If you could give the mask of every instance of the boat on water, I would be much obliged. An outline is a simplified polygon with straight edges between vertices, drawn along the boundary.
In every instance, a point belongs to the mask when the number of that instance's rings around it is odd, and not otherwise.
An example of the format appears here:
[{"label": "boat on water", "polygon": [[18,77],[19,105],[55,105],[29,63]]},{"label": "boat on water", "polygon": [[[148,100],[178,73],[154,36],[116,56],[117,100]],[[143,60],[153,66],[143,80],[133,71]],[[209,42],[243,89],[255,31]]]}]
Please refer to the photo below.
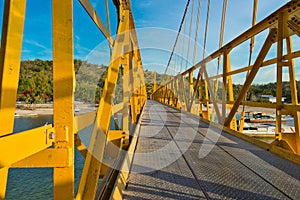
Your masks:
[{"label": "boat on water", "polygon": [[[267,114],[263,112],[245,112],[245,121],[252,123],[276,123],[276,115],[274,114]],[[281,120],[283,123],[287,122],[287,117],[283,115]]]},{"label": "boat on water", "polygon": [[[244,125],[243,131],[242,133],[250,136],[257,137],[275,137],[276,127],[276,125],[271,123],[255,123],[245,122]],[[288,133],[292,134],[295,133],[295,127],[282,124],[281,131],[283,133]]]},{"label": "boat on water", "polygon": [[[245,115],[244,125],[242,133],[243,133],[250,136],[257,137],[275,137],[276,129],[276,118],[275,114],[267,114],[263,112],[246,112]],[[281,122],[282,120],[281,131],[283,133],[291,133],[291,134],[295,133],[295,127],[290,125],[287,125],[288,117],[289,116],[283,116]]]}]

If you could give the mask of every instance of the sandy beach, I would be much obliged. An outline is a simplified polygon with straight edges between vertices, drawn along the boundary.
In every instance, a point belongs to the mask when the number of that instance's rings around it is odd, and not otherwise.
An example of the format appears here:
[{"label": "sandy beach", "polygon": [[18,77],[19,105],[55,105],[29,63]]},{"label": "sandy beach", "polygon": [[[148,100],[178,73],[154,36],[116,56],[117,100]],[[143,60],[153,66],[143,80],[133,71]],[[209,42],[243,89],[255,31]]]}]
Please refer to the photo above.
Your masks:
[{"label": "sandy beach", "polygon": [[[15,113],[15,117],[30,117],[42,115],[53,115],[53,104],[17,104],[16,110]],[[87,104],[80,104],[76,105],[75,113],[78,114],[87,113],[85,112],[90,112],[96,109],[95,105]]]},{"label": "sandy beach", "polygon": [[[17,117],[30,117],[42,115],[53,115],[53,104],[17,104],[15,115]],[[75,114],[81,114],[93,111],[97,109],[98,108],[94,105],[90,104],[86,104],[80,103],[81,104],[76,104],[76,110]],[[245,106],[245,111],[252,112],[259,112],[274,113],[276,109],[265,108],[261,108]],[[242,109],[241,105],[238,110],[238,113],[241,113]],[[230,109],[227,109],[228,114],[229,113]]]}]

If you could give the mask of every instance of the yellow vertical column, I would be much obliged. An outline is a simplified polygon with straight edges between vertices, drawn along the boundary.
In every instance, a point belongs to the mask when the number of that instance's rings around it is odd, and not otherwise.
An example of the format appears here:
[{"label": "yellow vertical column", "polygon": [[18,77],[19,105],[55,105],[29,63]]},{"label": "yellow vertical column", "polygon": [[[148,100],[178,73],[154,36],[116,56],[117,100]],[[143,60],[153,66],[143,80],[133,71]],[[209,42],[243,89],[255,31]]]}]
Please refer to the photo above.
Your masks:
[{"label": "yellow vertical column", "polygon": [[205,95],[206,99],[205,97],[207,111],[206,112],[205,116],[204,117],[205,119],[210,120],[211,116],[210,118],[210,106],[209,108],[210,104],[209,106],[210,100],[208,91],[208,87],[207,80],[204,81],[205,85]]},{"label": "yellow vertical column", "polygon": [[194,101],[192,100],[194,96],[194,89],[193,76],[193,72],[192,70],[189,74],[189,102],[188,100],[189,104],[189,110],[187,111],[194,113],[195,113],[193,109],[194,105],[193,107]]},{"label": "yellow vertical column", "polygon": [[137,36],[134,24],[132,13],[130,11],[130,31],[132,40],[131,41],[133,44],[134,52],[133,50],[134,56],[133,54],[134,62],[134,81],[134,97],[135,101],[134,106],[135,104],[136,115],[137,115],[141,112],[142,108],[143,105],[147,97],[146,87],[144,77],[144,72],[142,63],[141,58],[140,51],[138,43]]},{"label": "yellow vertical column", "polygon": [[171,83],[168,83],[168,87],[167,94],[168,101],[167,104],[171,106],[171,101],[172,103],[171,97],[172,99],[172,93],[171,92],[172,90]]},{"label": "yellow vertical column", "polygon": [[134,120],[134,122],[137,122],[137,117],[140,112],[142,104],[140,97],[141,88],[140,87],[140,75],[141,77],[140,70],[141,66],[140,55],[137,43],[135,44],[134,45],[133,58],[134,62],[133,73],[133,83],[134,87],[133,100],[133,104],[132,111],[134,108],[135,112],[135,115],[133,116]]},{"label": "yellow vertical column", "polygon": [[203,111],[202,113],[203,105],[202,107],[203,99],[203,94],[202,96],[203,92],[203,81],[202,77],[204,76],[201,76],[201,80],[199,80],[199,88],[198,86],[199,98],[198,113],[200,117],[203,117]]},{"label": "yellow vertical column", "polygon": [[176,96],[175,98],[174,89],[174,80],[170,83],[171,87],[170,85],[171,88],[170,93],[171,104],[170,102],[171,106],[175,107],[175,102],[176,104],[175,100]]},{"label": "yellow vertical column", "polygon": [[[12,133],[14,125],[14,115],[16,103],[16,97],[17,93],[19,76],[20,68],[20,62],[22,46],[22,42],[24,25],[25,12],[26,4],[26,0],[6,0],[4,4],[4,9],[3,22],[1,42],[0,57],[0,120],[1,124],[0,129],[0,136]],[[8,173],[8,167],[0,168],[0,199],[5,199],[6,188]]]},{"label": "yellow vertical column", "polygon": [[181,102],[180,91],[178,80],[179,82],[179,78],[176,78],[174,85],[175,83],[175,88],[176,100],[177,98],[176,102],[176,106],[179,110],[181,106]]},{"label": "yellow vertical column", "polygon": [[[220,123],[224,123],[224,122],[226,118],[226,114],[227,94],[227,73],[229,61],[229,55],[227,51],[228,50],[226,50],[223,55],[223,79],[222,96],[222,122]],[[217,92],[217,91],[218,90],[214,91]]]},{"label": "yellow vertical column", "polygon": [[156,81],[156,73],[154,70],[153,77],[154,75],[153,80],[153,92],[155,92],[157,88]]},{"label": "yellow vertical column", "polygon": [[[297,89],[296,82],[296,77],[294,65],[294,61],[295,60],[291,59],[289,61],[289,69],[290,85],[292,101],[293,106],[294,105],[298,105]],[[299,113],[298,111],[294,111],[293,115],[294,119],[295,133],[296,131],[295,137],[296,137],[295,139],[297,152],[299,155],[300,151],[300,126]],[[292,38],[291,36],[286,39],[287,52],[289,56],[291,55],[293,50],[292,43]]]},{"label": "yellow vertical column", "polygon": [[281,116],[282,98],[282,69],[283,65],[282,61],[283,57],[283,27],[284,29],[283,20],[283,13],[279,13],[277,36],[278,40],[277,45],[277,80],[276,99],[276,138],[280,140],[282,139],[281,126]]},{"label": "yellow vertical column", "polygon": [[[230,53],[228,51],[225,55],[224,53],[224,68],[225,68],[227,84],[228,98],[229,101],[232,102],[234,101],[233,86],[232,80],[232,76],[227,74],[231,71],[230,57]],[[233,130],[237,130],[236,118],[235,114],[231,121],[230,126],[231,129]],[[225,101],[226,105],[226,109],[227,109],[227,107],[231,109],[233,107],[232,104],[233,103],[227,104]],[[226,110],[225,111],[225,115],[226,115]],[[225,118],[227,117],[223,117]],[[226,94],[227,96],[227,93]]]},{"label": "yellow vertical column", "polygon": [[[129,131],[129,108],[128,106],[130,101],[131,87],[130,76],[132,68],[132,56],[131,51],[132,51],[130,39],[130,31],[127,32],[129,33],[124,34],[124,58],[123,63],[124,68],[123,72],[123,99],[122,126],[122,130],[128,133]],[[125,10],[124,12],[127,18],[129,18],[129,10]]]},{"label": "yellow vertical column", "polygon": [[117,81],[120,64],[121,56],[123,55],[124,39],[124,34],[128,34],[127,29],[128,31],[129,23],[128,16],[126,16],[124,12],[123,7],[120,7],[120,22],[118,28],[118,33],[114,45],[111,60],[108,69],[102,94],[97,112],[96,122],[95,122],[89,146],[89,150],[86,157],[85,162],[80,181],[77,194],[75,199],[94,199],[96,192],[102,163],[101,162],[102,160],[108,133],[110,125],[110,120],[112,112],[113,93],[115,89]]},{"label": "yellow vertical column", "polygon": [[54,115],[55,141],[54,148],[67,148],[69,151],[69,165],[62,168],[54,168],[54,199],[70,200],[74,198],[74,129],[73,131],[74,123],[74,100],[75,78],[75,74],[73,60],[73,4],[73,0],[53,0],[52,2],[53,38],[53,84],[54,106]]},{"label": "yellow vertical column", "polygon": [[[132,119],[135,123],[136,121],[137,115],[139,108],[137,104],[138,103],[137,98],[138,93],[137,88],[136,80],[137,78],[137,68],[134,67],[136,66],[133,66],[130,72],[130,79],[132,88],[131,89],[132,93],[131,94],[131,102],[130,100],[131,106],[131,113]],[[135,64],[135,54],[133,51],[133,56],[131,53],[131,59],[133,58]]]}]

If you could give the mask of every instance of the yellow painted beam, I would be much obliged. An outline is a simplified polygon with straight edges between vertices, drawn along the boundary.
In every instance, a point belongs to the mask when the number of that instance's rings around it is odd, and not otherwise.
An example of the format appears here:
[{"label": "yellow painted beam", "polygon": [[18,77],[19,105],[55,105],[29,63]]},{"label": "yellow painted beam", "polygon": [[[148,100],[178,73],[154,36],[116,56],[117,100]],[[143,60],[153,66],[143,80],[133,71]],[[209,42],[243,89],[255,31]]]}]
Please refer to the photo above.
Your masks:
[{"label": "yellow painted beam", "polygon": [[69,155],[72,154],[71,149],[65,149],[67,148],[61,149],[49,148],[44,150],[17,162],[11,165],[11,168],[43,168],[62,167],[71,166],[72,164],[72,160],[71,160]]},{"label": "yellow painted beam", "polygon": [[13,131],[14,121],[14,116],[16,104],[16,99],[18,86],[20,67],[20,61],[21,55],[23,34],[26,2],[25,0],[5,0],[2,33],[0,55],[0,120],[2,125],[0,127],[0,136],[7,134],[9,134]]},{"label": "yellow painted beam", "polygon": [[284,20],[284,13],[280,13],[279,15],[278,24],[277,43],[277,68],[276,83],[276,139],[277,137],[280,141],[282,138],[282,133],[281,129],[282,125],[281,119],[282,115],[281,111],[282,109],[282,89],[283,77],[282,73],[283,67],[283,57],[283,48]]},{"label": "yellow painted beam", "polygon": [[85,158],[87,154],[87,150],[88,151],[86,146],[84,145],[86,144],[83,144],[78,134],[76,134],[74,135],[75,139],[75,142],[74,140],[75,145],[80,152],[83,157]]},{"label": "yellow painted beam", "polygon": [[[2,28],[1,42],[0,53],[0,120],[1,124],[0,129],[0,136],[12,133],[14,125],[14,116],[16,104],[16,100],[20,68],[20,61],[21,55],[24,24],[26,4],[26,0],[4,0],[4,10]],[[0,169],[0,199],[5,199],[6,186],[8,174],[8,168],[7,167]]]},{"label": "yellow painted beam", "polygon": [[154,93],[157,89],[156,78],[156,72],[154,72],[153,75],[153,91]]},{"label": "yellow painted beam", "polygon": [[89,150],[87,154],[84,166],[82,173],[77,195],[76,194],[76,199],[94,199],[101,169],[101,161],[103,157],[105,145],[107,139],[107,135],[109,130],[110,120],[112,113],[112,107],[113,93],[116,86],[120,64],[120,60],[122,56],[124,32],[128,29],[129,25],[128,16],[124,16],[124,20],[121,20],[118,29],[118,33],[114,47],[112,52],[112,56],[111,61],[109,65],[107,75],[104,86],[102,95],[97,112],[97,117],[92,134],[89,146]]},{"label": "yellow painted beam", "polygon": [[[224,53],[224,66],[222,67],[227,68],[224,70],[226,75],[225,74],[227,85],[224,84],[228,92],[226,92],[226,97],[228,93],[228,100],[230,101],[234,101],[233,84],[232,80],[232,76],[227,74],[231,71],[230,56],[229,52],[225,52],[227,53]],[[234,116],[230,124],[230,128],[234,130],[237,130],[237,125],[236,116]],[[225,115],[223,115],[224,119],[226,118],[226,112],[227,107],[232,108],[232,105],[227,105],[229,104],[225,103],[225,111],[224,113]],[[224,99],[223,102],[224,104]]]},{"label": "yellow painted beam", "polygon": [[[253,107],[257,107],[266,108],[276,109],[276,104],[260,102],[246,102],[244,101],[239,104],[242,105]],[[294,111],[300,111],[300,105],[287,104],[283,104],[282,106],[282,110],[286,110],[286,112],[292,113]],[[227,104],[234,104],[234,101],[227,101]],[[217,101],[217,103],[219,103],[222,101]]]},{"label": "yellow painted beam", "polygon": [[[289,69],[290,87],[292,100],[292,104],[295,106],[299,106],[300,109],[300,107],[298,104],[297,90],[296,79],[295,69],[294,65],[294,61],[293,59],[289,59]],[[297,109],[294,109],[292,113],[292,114],[294,118],[295,134],[293,139],[295,143],[296,147],[295,148],[297,153],[300,154],[300,126],[299,113]],[[291,36],[287,38],[286,39],[286,46],[288,55],[291,55],[293,50],[292,43],[292,38]]]},{"label": "yellow painted beam", "polygon": [[[241,44],[252,37],[269,28],[272,28],[277,27],[278,18],[280,13],[283,12],[287,13],[289,8],[289,7],[293,7],[293,4],[298,3],[300,2],[299,0],[294,0],[296,1],[291,1],[286,4],[270,15],[254,26],[238,36],[233,40],[222,47],[196,64],[192,67],[181,74],[188,74],[190,70],[191,71],[194,70],[211,61],[219,56],[223,53],[225,49],[232,49],[237,46]],[[298,6],[295,10],[291,10],[291,12],[289,12],[289,15],[293,15],[294,13],[299,11],[299,7]]]},{"label": "yellow painted beam", "polygon": [[113,114],[121,112],[123,109],[123,102],[115,105],[113,105],[112,110],[112,112]]},{"label": "yellow painted beam", "polygon": [[[130,80],[132,79],[132,47],[130,39],[130,34],[124,34],[124,39],[123,43],[124,47],[123,63],[124,61],[123,68],[122,84],[123,90],[123,101],[122,120],[122,130],[129,132],[129,110],[130,96],[133,91],[133,84]],[[129,10],[125,10],[124,12],[126,16],[129,16]],[[130,24],[131,23],[127,24],[130,25]]]},{"label": "yellow painted beam", "polygon": [[[72,164],[64,167],[55,167],[53,171],[54,191],[54,199],[58,200],[62,199],[67,200],[73,200],[74,196],[74,126],[75,128],[74,119],[74,101],[75,81],[74,58],[73,35],[73,0],[53,0],[52,2],[53,46],[53,86],[54,108],[53,117],[56,137],[55,138],[54,148],[61,149],[66,149],[70,150],[68,161]],[[59,157],[63,157],[65,155],[58,155]]]},{"label": "yellow painted beam", "polygon": [[300,112],[296,111],[293,116],[294,116],[294,120],[295,124],[294,124],[296,132],[295,135],[296,148],[297,154],[300,154],[300,118],[299,113]]},{"label": "yellow painted beam", "polygon": [[54,131],[51,125],[45,126],[26,131],[20,133],[8,135],[0,138],[0,152],[5,152],[5,154],[2,153],[0,159],[0,168],[7,167],[14,163],[34,154],[51,146],[55,139],[52,139]]},{"label": "yellow painted beam", "polygon": [[[196,81],[193,87],[193,91],[194,91],[191,97],[192,98],[191,101],[191,105],[194,105],[195,99],[195,97],[198,90],[199,92],[199,86],[201,81],[200,80],[202,74],[202,70],[200,69],[199,69]],[[199,95],[200,97],[200,92]]]},{"label": "yellow painted beam", "polygon": [[132,136],[132,140],[127,151],[123,162],[120,168],[120,172],[117,178],[111,197],[111,199],[122,199],[123,192],[125,189],[125,188],[129,174],[130,168],[133,158],[134,153],[138,139],[139,134],[140,130],[140,120],[137,124],[137,126]]},{"label": "yellow painted beam", "polygon": [[95,121],[96,116],[96,112],[94,111],[92,112],[86,113],[81,115],[75,116],[74,121],[75,128],[74,129],[74,133],[76,133],[81,130],[88,127],[88,126],[92,125]]},{"label": "yellow painted beam", "polygon": [[[206,86],[205,85],[206,89],[206,98],[209,99],[208,90],[210,93],[210,98],[214,106],[215,112],[216,110],[217,117],[219,122],[222,122],[222,118],[221,113],[219,109],[217,102],[216,104],[215,94],[214,90],[209,81],[207,81],[205,82]],[[207,79],[208,79],[208,72],[207,74],[206,66],[203,66],[204,78]],[[209,102],[207,102],[207,105],[206,103],[208,113],[207,114],[208,119],[210,119],[209,104]]]},{"label": "yellow painted beam", "polygon": [[124,138],[125,139],[127,137],[129,137],[129,133],[128,135],[125,131],[121,130],[110,130],[108,136],[108,140],[111,141],[120,139]]},{"label": "yellow painted beam", "polygon": [[[289,60],[289,76],[290,80],[291,96],[293,105],[298,105],[297,87],[296,84],[296,77],[294,65],[294,59],[292,58],[291,58],[287,60]],[[286,38],[286,42],[287,52],[289,56],[291,55],[293,50],[292,44],[292,42],[293,44],[291,35],[290,37]]]},{"label": "yellow painted beam", "polygon": [[5,168],[0,168],[0,199],[5,199],[6,189],[7,180],[8,176],[9,168],[7,167],[3,167]]},{"label": "yellow painted beam", "polygon": [[246,79],[246,80],[234,105],[225,121],[224,126],[229,126],[240,104],[244,98],[246,94],[246,93],[250,87],[252,82],[254,79],[261,65],[261,64],[266,56],[274,41],[277,29],[271,29],[269,34],[257,58],[251,71]]},{"label": "yellow painted beam", "polygon": [[[242,68],[230,71],[229,73],[228,71],[228,75],[233,75],[252,70],[253,65],[249,66],[243,67]],[[288,60],[300,57],[300,51],[295,51],[297,52],[291,52],[293,53],[289,54],[283,56],[283,60]],[[261,67],[266,67],[277,63],[277,58],[275,58],[267,60],[262,63]],[[209,77],[209,80],[212,80],[223,77],[222,76],[222,74],[220,74],[218,75]]]},{"label": "yellow painted beam", "polygon": [[114,41],[110,33],[105,26],[96,12],[89,0],[79,0],[79,1],[88,14],[91,18],[95,24],[103,34],[106,38],[110,45],[113,46]]},{"label": "yellow painted beam", "polygon": [[192,109],[194,103],[193,99],[195,91],[194,90],[193,74],[194,71],[191,71],[189,74],[189,78],[188,76],[189,82],[189,99],[188,103],[189,101],[188,110],[189,112],[193,112]]},{"label": "yellow painted beam", "polygon": [[[221,123],[224,123],[226,116],[226,110],[227,92],[227,80],[228,65],[230,65],[230,55],[228,51],[226,50],[223,55],[223,74],[222,94],[222,119]],[[217,89],[219,88],[216,88],[215,92],[217,92]],[[217,83],[215,84],[218,84],[218,80],[217,78]]]}]

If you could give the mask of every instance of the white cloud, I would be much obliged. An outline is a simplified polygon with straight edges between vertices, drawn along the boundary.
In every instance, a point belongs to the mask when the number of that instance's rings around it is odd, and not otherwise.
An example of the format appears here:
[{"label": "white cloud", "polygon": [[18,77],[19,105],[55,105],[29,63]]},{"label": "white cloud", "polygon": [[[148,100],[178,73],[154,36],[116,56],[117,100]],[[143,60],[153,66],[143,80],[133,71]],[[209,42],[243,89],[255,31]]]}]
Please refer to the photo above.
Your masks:
[{"label": "white cloud", "polygon": [[146,0],[142,1],[138,0],[140,1],[136,1],[133,3],[136,3],[138,7],[143,8],[147,8],[149,7],[154,3],[150,0],[144,1]]},{"label": "white cloud", "polygon": [[50,52],[50,49],[44,45],[38,42],[38,41],[26,39],[23,41],[28,44],[33,45],[37,47],[41,48],[45,50],[49,50]]}]

